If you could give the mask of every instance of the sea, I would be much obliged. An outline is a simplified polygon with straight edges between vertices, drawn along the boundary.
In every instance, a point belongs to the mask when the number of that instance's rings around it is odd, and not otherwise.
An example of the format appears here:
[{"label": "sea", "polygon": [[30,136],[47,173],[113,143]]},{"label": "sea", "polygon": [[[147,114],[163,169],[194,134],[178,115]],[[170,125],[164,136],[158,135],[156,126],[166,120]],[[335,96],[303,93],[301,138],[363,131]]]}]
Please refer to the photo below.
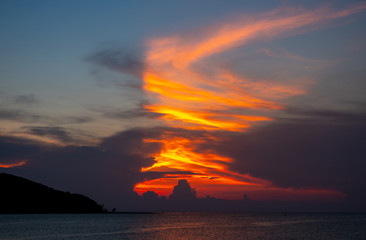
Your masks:
[{"label": "sea", "polygon": [[123,214],[119,213],[107,214],[0,214],[0,240],[104,240],[141,239],[170,239],[174,240],[209,239],[215,240],[228,239],[354,239],[366,239],[366,214],[307,213],[195,213],[168,213],[146,214]]}]

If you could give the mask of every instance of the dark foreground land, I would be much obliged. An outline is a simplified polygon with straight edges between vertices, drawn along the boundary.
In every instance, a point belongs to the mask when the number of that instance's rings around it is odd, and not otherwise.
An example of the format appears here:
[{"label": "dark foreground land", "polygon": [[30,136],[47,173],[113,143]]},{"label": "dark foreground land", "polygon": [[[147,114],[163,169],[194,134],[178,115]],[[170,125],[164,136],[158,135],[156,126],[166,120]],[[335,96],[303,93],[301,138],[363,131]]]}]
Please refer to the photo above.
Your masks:
[{"label": "dark foreground land", "polygon": [[85,196],[78,194],[72,194],[68,192],[59,191],[38,183],[19,177],[1,172],[0,177],[0,213],[100,213],[104,212],[103,207],[99,205],[91,199]]}]

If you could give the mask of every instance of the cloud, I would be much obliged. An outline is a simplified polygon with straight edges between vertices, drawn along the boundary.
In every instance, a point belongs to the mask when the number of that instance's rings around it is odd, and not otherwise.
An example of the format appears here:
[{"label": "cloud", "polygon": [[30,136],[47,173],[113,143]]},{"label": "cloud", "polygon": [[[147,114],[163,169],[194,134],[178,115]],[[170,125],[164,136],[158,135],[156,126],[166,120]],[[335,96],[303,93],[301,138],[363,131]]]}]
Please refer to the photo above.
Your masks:
[{"label": "cloud", "polygon": [[18,130],[7,133],[12,135],[29,139],[34,139],[32,140],[38,141],[49,144],[61,145],[65,146],[66,145],[94,145],[96,141],[95,136],[87,132],[78,129],[58,126],[21,126]]},{"label": "cloud", "polygon": [[44,147],[40,145],[37,142],[25,139],[13,137],[3,136],[0,135],[0,164],[4,166],[7,165],[13,165],[26,160],[30,159],[34,156],[41,152]]},{"label": "cloud", "polygon": [[317,121],[321,120],[322,121],[326,120],[333,124],[345,124],[366,123],[366,112],[362,112],[366,109],[361,109],[357,112],[348,111],[347,113],[346,111],[323,109],[305,109],[293,107],[289,107],[284,111],[287,113],[291,116],[298,116],[313,119],[311,120]]},{"label": "cloud", "polygon": [[195,190],[191,188],[190,183],[184,179],[182,180],[178,180],[178,184],[174,186],[173,192],[168,199],[166,196],[160,195],[153,191],[147,191],[142,194],[142,198],[136,200],[136,207],[141,211],[193,211],[226,212],[230,211],[239,212],[253,212],[276,211],[281,212],[294,211],[298,212],[300,210],[305,212],[310,211],[351,211],[355,208],[348,206],[346,207],[339,202],[315,202],[308,199],[301,199],[297,201],[273,201],[269,200],[263,201],[253,201],[248,195],[244,193],[242,199],[238,200],[228,200],[207,196],[197,199]]},{"label": "cloud", "polygon": [[100,113],[105,117],[115,119],[121,119],[119,120],[126,119],[130,119],[143,117],[144,118],[155,119],[162,116],[161,115],[161,114],[148,111],[143,106],[141,103],[138,107],[127,110],[123,110],[114,108],[102,107],[94,107],[90,110],[92,111]]},{"label": "cloud", "polygon": [[22,109],[2,108],[0,106],[0,121],[3,120],[7,120],[19,122],[24,123],[34,123],[57,124],[77,124],[88,123],[94,121],[94,119],[88,116],[67,116],[61,117],[55,118],[57,117],[48,116],[40,114],[32,113],[26,110]]},{"label": "cloud", "polygon": [[1,109],[0,107],[0,119],[7,120],[23,122],[30,123],[39,121],[42,117],[41,116],[37,114],[33,114],[29,113],[28,112],[23,110],[7,109]]},{"label": "cloud", "polygon": [[142,59],[138,56],[137,52],[123,50],[117,49],[106,49],[94,53],[87,57],[85,61],[93,63],[100,66],[105,67],[111,70],[125,73],[130,74],[136,76],[140,76],[143,70],[144,65]]},{"label": "cloud", "polygon": [[193,200],[197,198],[195,189],[192,189],[190,185],[186,179],[182,179],[178,181],[178,185],[177,185],[174,187],[173,192],[169,197],[170,200],[183,202],[186,201]]},{"label": "cloud", "polygon": [[27,133],[39,136],[45,136],[60,140],[62,142],[66,143],[68,142],[72,142],[76,140],[72,133],[71,133],[66,129],[62,127],[33,126],[24,126],[23,129],[25,129]]},{"label": "cloud", "polygon": [[[28,162],[20,167],[4,169],[2,170],[66,191],[82,193],[104,204],[110,209],[115,207],[119,210],[143,209],[150,210],[173,210],[181,209],[186,210],[215,209],[240,209],[249,210],[239,201],[210,200],[200,201],[196,194],[206,196],[194,190],[188,181],[180,178],[184,176],[191,176],[191,172],[151,172],[141,173],[140,168],[151,166],[154,162],[153,156],[161,150],[161,144],[157,142],[147,142],[143,139],[156,138],[169,129],[165,128],[155,129],[135,129],[118,133],[113,136],[103,139],[99,145],[93,147],[73,146],[61,147],[41,144],[37,142],[18,138],[0,137],[0,164],[18,163],[20,159],[24,159]],[[352,199],[365,199],[361,190],[365,186],[364,164],[365,151],[363,147],[365,143],[366,128],[361,126],[340,128],[324,125],[311,125],[295,123],[293,125],[283,124],[276,124],[245,133],[235,134],[222,133],[226,141],[220,142],[207,142],[197,145],[197,152],[209,148],[236,160],[230,164],[231,171],[247,173],[270,180],[275,184],[284,188],[290,188],[305,189],[311,187],[320,189],[325,187],[344,191]],[[177,178],[171,178],[172,182],[176,185],[169,199],[183,203],[178,205],[172,203],[165,206],[166,199],[159,197],[156,204],[151,203],[149,197],[145,196],[145,202],[141,203],[133,189],[136,184],[149,179],[157,179],[162,177],[166,174],[176,174]],[[259,211],[264,204],[269,209],[280,209],[288,204],[271,205],[257,202]],[[256,192],[242,191],[242,196],[247,193],[251,199]],[[297,198],[297,202],[309,201],[305,193],[303,200]],[[186,132],[187,135],[198,134],[196,131]],[[359,201],[354,208],[363,206]],[[191,198],[192,202],[188,204],[187,200]],[[320,190],[317,194],[323,194]]]},{"label": "cloud", "polygon": [[166,169],[170,171],[163,172],[165,171],[154,171],[142,172],[143,178],[146,180],[156,179],[165,178],[170,178],[177,179],[182,177],[180,176],[183,176],[202,175],[202,174],[189,171],[171,171],[172,170],[168,168]]},{"label": "cloud", "polygon": [[26,94],[24,95],[18,95],[14,97],[14,102],[18,104],[22,104],[29,105],[39,103],[39,99],[37,98],[35,94]]},{"label": "cloud", "polygon": [[282,48],[280,49],[274,49],[274,50],[262,48],[262,49],[259,50],[259,52],[267,56],[277,58],[291,60],[295,61],[306,62],[319,65],[324,63],[326,61],[316,59],[306,58],[295,54],[287,50]]},{"label": "cloud", "polygon": [[69,124],[76,124],[89,123],[94,121],[95,120],[91,117],[87,116],[71,116],[69,117],[65,117],[60,119],[58,118],[60,121],[60,123]]},{"label": "cloud", "polygon": [[154,201],[158,200],[159,196],[158,194],[152,191],[148,191],[144,193],[142,197],[144,201],[145,200],[150,201]]},{"label": "cloud", "polygon": [[153,118],[157,118],[161,116],[161,114],[157,113],[149,112],[143,109],[133,109],[131,110],[124,111],[118,112],[109,112],[105,113],[105,116],[112,118],[119,119],[129,119],[138,117]]},{"label": "cloud", "polygon": [[349,122],[349,124],[328,124],[327,120],[315,122],[305,120],[296,122],[274,123],[266,127],[258,128],[246,133],[236,134],[226,137],[226,141],[214,148],[222,154],[233,158],[234,162],[230,165],[230,169],[242,173],[248,173],[253,176],[269,180],[276,186],[284,188],[293,188],[297,189],[314,188],[333,189],[341,191],[353,199],[366,199],[366,194],[359,190],[365,188],[366,178],[364,173],[366,152],[364,147],[366,143],[366,126],[364,122],[356,124]]},{"label": "cloud", "polygon": [[[273,122],[275,114],[281,115],[286,109],[283,102],[291,97],[303,95],[307,92],[307,86],[315,82],[305,77],[303,81],[291,81],[280,79],[276,81],[244,77],[234,73],[231,68],[220,60],[220,54],[259,42],[265,42],[283,37],[297,35],[324,26],[330,21],[365,10],[366,4],[349,5],[345,10],[337,10],[329,8],[318,8],[314,10],[295,8],[281,8],[262,14],[258,14],[227,23],[222,23],[193,34],[178,34],[147,40],[143,78],[143,88],[150,98],[150,102],[144,108],[154,113],[159,113],[161,122],[176,129],[207,131],[207,137],[198,137],[194,135],[186,137],[175,131],[166,132],[158,138],[144,140],[148,142],[158,142],[162,144],[162,150],[155,157],[156,161],[153,166],[141,169],[143,172],[154,171],[191,171],[202,175],[180,176],[184,178],[190,178],[190,182],[200,192],[221,194],[217,196],[235,199],[245,191],[251,191],[258,198],[268,193],[266,197],[314,197],[328,194],[340,199],[344,194],[340,193],[335,185],[324,185],[309,181],[307,185],[284,185],[285,181],[291,183],[289,172],[282,182],[280,177],[268,176],[257,169],[248,169],[234,162],[242,159],[240,155],[221,154],[217,152],[212,140],[220,141],[220,136],[227,136],[233,146],[240,145],[242,139],[231,142],[231,134],[243,136],[243,142],[252,129]],[[165,190],[175,182],[166,175],[162,178],[154,181],[149,180],[137,185],[135,189],[140,192],[147,189],[159,190],[159,188]],[[304,58],[287,51],[276,53],[266,51],[268,55],[315,64],[319,62]],[[254,148],[260,156],[267,153],[260,153],[260,146],[258,142],[258,149]],[[248,109],[259,115],[246,115]],[[297,162],[296,168],[302,166],[304,162]],[[267,66],[262,66],[257,69],[262,72]],[[270,158],[272,166],[278,160]],[[266,70],[269,76],[277,73]],[[237,149],[246,149],[246,146],[241,146]],[[331,116],[330,111],[323,116]],[[266,169],[266,164],[258,167]],[[223,143],[228,149],[233,148]],[[291,161],[285,168],[291,166]]]}]

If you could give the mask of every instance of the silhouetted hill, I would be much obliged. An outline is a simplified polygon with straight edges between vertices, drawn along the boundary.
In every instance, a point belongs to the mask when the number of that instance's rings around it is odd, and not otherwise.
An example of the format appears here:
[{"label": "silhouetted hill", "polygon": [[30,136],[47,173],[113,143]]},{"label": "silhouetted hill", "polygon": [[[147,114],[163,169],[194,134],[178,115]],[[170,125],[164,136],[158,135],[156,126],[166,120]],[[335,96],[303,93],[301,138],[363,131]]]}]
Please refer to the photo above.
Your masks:
[{"label": "silhouetted hill", "polygon": [[0,213],[99,213],[103,212],[103,207],[99,205],[94,201],[87,197],[79,194],[71,194],[67,192],[58,191],[44,185],[19,177],[1,172],[0,177]]}]

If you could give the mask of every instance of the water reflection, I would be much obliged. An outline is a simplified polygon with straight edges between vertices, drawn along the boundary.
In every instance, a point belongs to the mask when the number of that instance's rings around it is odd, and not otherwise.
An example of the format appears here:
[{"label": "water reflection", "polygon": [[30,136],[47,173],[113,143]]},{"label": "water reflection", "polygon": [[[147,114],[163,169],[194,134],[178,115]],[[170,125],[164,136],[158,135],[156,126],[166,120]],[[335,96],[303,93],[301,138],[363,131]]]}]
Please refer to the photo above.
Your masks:
[{"label": "water reflection", "polygon": [[45,240],[75,239],[98,240],[144,239],[148,240],[161,239],[183,240],[190,239],[318,239],[366,239],[366,215],[362,214],[262,214],[216,213],[163,213],[161,214],[75,214],[13,215],[0,215],[0,240]]}]

